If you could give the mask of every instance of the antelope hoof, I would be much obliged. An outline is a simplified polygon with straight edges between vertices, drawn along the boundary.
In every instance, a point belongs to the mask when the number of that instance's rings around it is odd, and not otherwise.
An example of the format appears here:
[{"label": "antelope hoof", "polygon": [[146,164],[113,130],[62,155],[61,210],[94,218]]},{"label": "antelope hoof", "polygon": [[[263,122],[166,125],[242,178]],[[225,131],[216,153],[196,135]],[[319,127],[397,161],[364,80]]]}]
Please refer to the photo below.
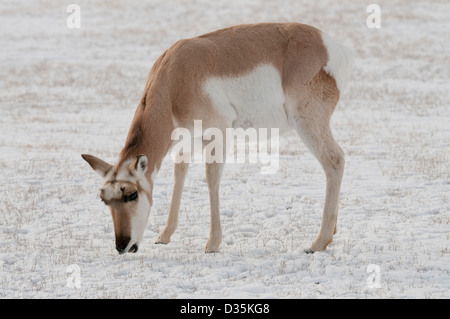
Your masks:
[{"label": "antelope hoof", "polygon": [[310,249],[309,250],[313,252],[324,251],[329,244],[333,241],[333,240],[332,236],[331,238],[323,239],[322,238],[318,239],[312,244]]},{"label": "antelope hoof", "polygon": [[170,241],[171,237],[174,232],[174,230],[172,229],[168,230],[166,226],[160,233],[156,242],[156,244],[168,244]]},{"label": "antelope hoof", "polygon": [[206,246],[205,253],[218,253],[219,251],[219,245],[213,245],[208,243]]},{"label": "antelope hoof", "polygon": [[170,237],[168,236],[164,236],[162,233],[158,238],[156,242],[154,243],[157,244],[165,244],[165,245],[169,243],[170,241]]}]

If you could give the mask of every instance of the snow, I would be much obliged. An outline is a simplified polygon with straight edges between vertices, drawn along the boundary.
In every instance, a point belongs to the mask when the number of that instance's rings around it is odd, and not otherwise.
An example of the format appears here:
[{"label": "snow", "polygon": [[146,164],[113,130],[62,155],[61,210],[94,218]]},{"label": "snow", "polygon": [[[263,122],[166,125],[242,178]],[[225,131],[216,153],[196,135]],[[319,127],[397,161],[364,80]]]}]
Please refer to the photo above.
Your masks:
[{"label": "snow", "polygon": [[[69,29],[66,25],[66,4],[47,1],[2,1],[0,7],[0,178],[0,298],[450,298],[450,291],[450,183],[449,72],[450,4],[446,2],[378,1],[381,11],[381,29],[369,29],[366,24],[367,15],[365,1],[318,2],[293,0],[275,1],[228,1],[184,0],[162,1],[78,1],[81,11],[81,29]],[[166,221],[173,179],[170,155],[166,158],[155,182],[154,203],[143,241],[137,254],[118,255],[114,248],[112,218],[97,196],[101,181],[79,155],[87,152],[114,163],[122,147],[152,64],[161,53],[175,41],[231,25],[265,21],[296,21],[313,25],[355,50],[356,62],[352,77],[332,119],[334,135],[346,154],[346,167],[342,190],[337,233],[326,251],[309,255],[304,253],[315,238],[320,227],[325,191],[325,177],[319,164],[294,133],[281,139],[279,171],[275,174],[261,175],[260,164],[230,164],[225,169],[220,190],[223,239],[220,254],[205,254],[204,250],[209,233],[209,206],[203,164],[191,164],[181,204],[179,226],[168,246],[154,244]],[[373,277],[378,285],[369,285]],[[79,287],[73,284],[78,277]]]}]

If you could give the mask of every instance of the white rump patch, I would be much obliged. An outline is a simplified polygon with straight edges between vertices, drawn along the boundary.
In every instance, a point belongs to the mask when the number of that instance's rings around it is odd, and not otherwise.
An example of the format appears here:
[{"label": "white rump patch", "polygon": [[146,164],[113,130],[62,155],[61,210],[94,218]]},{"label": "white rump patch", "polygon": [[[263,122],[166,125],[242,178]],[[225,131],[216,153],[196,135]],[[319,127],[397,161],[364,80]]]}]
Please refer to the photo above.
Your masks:
[{"label": "white rump patch", "polygon": [[338,89],[342,93],[346,86],[350,78],[353,65],[354,59],[353,53],[351,49],[339,43],[335,40],[323,32],[321,33],[323,41],[328,53],[329,59],[327,64],[324,68],[325,72],[326,72],[334,78],[337,84]]}]

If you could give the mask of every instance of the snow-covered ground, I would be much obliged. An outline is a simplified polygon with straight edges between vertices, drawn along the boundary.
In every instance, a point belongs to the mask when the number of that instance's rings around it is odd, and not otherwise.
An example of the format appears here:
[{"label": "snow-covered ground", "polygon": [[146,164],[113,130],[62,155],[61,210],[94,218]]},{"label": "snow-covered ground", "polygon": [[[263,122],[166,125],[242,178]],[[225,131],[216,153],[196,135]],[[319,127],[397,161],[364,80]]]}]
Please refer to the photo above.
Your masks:
[{"label": "snow-covered ground", "polygon": [[[155,1],[76,1],[81,9],[81,29],[69,29],[66,24],[68,1],[3,1],[0,7],[0,298],[278,298],[450,298],[450,63],[450,3],[446,1],[378,1],[381,11],[381,29],[371,29],[366,26],[368,1],[258,1],[254,0],[218,1],[201,0]],[[99,178],[80,157],[80,153],[91,153],[114,163],[122,147],[135,109],[143,91],[149,70],[156,58],[175,41],[231,25],[266,21],[295,21],[314,25],[354,49],[357,59],[352,79],[336,110],[332,123],[335,137],[346,153],[346,169],[343,182],[337,234],[326,251],[309,255],[304,253],[318,233],[324,201],[325,178],[321,167],[294,133],[281,139],[280,170],[274,175],[262,175],[258,164],[234,164],[226,167],[221,186],[221,215],[224,235],[220,254],[205,254],[204,249],[209,233],[209,207],[203,164],[191,164],[182,200],[179,227],[169,245],[153,245],[166,221],[173,179],[171,158],[166,159],[156,181],[153,206],[144,239],[137,254],[118,255],[114,248],[113,226],[109,211],[98,198]]]}]

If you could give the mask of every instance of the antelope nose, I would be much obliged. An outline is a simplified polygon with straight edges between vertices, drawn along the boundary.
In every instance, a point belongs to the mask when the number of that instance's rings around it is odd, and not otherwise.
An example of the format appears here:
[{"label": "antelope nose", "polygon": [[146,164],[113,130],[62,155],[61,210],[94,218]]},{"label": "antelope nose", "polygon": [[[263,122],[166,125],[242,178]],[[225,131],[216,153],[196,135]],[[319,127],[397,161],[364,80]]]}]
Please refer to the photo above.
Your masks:
[{"label": "antelope nose", "polygon": [[126,252],[125,249],[128,245],[130,240],[130,237],[124,237],[126,238],[122,238],[116,241],[116,250],[120,253],[118,254],[122,254]]},{"label": "antelope nose", "polygon": [[138,246],[139,245],[136,244],[132,245],[129,251],[129,252],[136,253],[138,250]]}]

